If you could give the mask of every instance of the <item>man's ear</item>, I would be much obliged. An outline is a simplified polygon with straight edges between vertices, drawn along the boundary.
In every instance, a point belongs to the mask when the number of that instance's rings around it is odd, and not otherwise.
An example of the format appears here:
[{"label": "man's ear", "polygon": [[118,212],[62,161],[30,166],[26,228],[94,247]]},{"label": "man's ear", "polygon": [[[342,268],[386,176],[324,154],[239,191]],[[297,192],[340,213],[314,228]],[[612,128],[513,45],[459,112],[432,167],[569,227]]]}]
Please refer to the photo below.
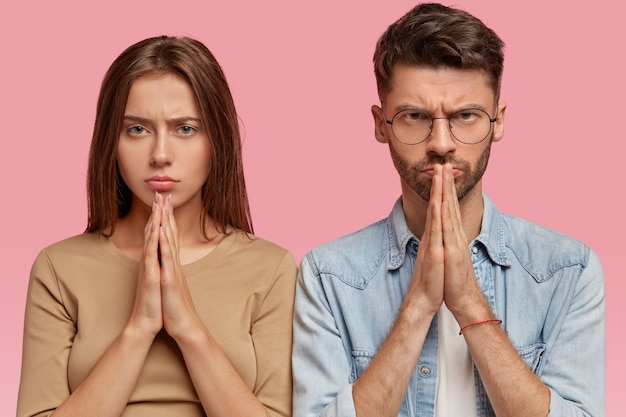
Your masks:
[{"label": "man's ear", "polygon": [[499,103],[498,108],[496,119],[494,123],[493,137],[492,142],[496,142],[502,139],[504,135],[504,121],[506,109],[506,103]]},{"label": "man's ear", "polygon": [[381,107],[377,105],[373,105],[371,108],[372,115],[374,120],[374,134],[377,141],[381,143],[389,143],[389,130],[387,127],[386,119],[384,115]]}]

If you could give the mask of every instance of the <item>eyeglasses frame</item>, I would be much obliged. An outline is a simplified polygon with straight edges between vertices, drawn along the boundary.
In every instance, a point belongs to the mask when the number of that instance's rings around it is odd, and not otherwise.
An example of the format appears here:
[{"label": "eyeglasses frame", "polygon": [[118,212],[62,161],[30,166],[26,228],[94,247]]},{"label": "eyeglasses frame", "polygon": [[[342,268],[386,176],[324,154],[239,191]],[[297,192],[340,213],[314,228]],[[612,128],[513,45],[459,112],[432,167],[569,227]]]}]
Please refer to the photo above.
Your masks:
[{"label": "eyeglasses frame", "polygon": [[[448,130],[453,138],[460,143],[468,145],[473,145],[478,144],[485,140],[493,130],[493,124],[497,119],[497,115],[492,118],[488,112],[480,108],[474,107],[461,109],[450,114],[450,117],[434,117],[429,113],[421,110],[408,108],[402,109],[395,113],[391,120],[385,119],[385,122],[391,126],[391,130],[396,140],[406,145],[417,145],[422,143],[428,139],[431,136],[434,125],[434,120],[440,120],[438,119],[448,120]],[[456,137],[452,130],[450,122],[453,115],[470,110],[477,110],[484,113],[488,116],[490,124],[490,128],[484,137],[480,140],[476,142],[465,142]],[[403,112],[409,111],[412,110],[428,115],[431,120],[431,123],[428,135],[425,136],[424,139],[414,143],[408,143],[398,138],[393,128],[393,122],[397,115]],[[382,109],[384,114],[384,110]]]}]

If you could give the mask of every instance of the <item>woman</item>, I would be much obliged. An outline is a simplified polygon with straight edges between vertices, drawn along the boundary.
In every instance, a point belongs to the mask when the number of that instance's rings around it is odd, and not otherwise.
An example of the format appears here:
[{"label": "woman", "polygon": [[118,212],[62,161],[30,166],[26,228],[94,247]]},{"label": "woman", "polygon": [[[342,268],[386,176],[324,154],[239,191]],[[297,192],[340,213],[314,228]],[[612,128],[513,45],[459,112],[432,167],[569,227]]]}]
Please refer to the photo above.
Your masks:
[{"label": "woman", "polygon": [[89,218],[86,232],[43,249],[32,267],[26,310],[22,370],[17,416],[187,416],[287,416],[291,414],[291,323],[296,267],[293,257],[284,249],[253,236],[242,166],[238,121],[230,91],[219,64],[205,46],[190,38],[149,38],[130,47],[115,60],[105,76],[99,98],[88,169]]}]

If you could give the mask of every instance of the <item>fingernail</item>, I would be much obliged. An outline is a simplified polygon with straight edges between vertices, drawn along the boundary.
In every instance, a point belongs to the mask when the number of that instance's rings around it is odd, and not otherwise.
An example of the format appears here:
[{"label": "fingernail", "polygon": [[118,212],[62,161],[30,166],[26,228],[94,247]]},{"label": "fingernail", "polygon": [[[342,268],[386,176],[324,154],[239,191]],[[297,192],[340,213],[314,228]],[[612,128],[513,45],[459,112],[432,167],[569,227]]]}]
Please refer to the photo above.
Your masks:
[{"label": "fingernail", "polygon": [[170,193],[168,197],[168,201],[170,206],[174,205],[173,204],[173,195]]},{"label": "fingernail", "polygon": [[159,192],[155,191],[154,196],[154,201],[155,203],[158,202],[158,193]]},{"label": "fingernail", "polygon": [[166,225],[162,225],[162,230],[163,234],[166,234]]}]

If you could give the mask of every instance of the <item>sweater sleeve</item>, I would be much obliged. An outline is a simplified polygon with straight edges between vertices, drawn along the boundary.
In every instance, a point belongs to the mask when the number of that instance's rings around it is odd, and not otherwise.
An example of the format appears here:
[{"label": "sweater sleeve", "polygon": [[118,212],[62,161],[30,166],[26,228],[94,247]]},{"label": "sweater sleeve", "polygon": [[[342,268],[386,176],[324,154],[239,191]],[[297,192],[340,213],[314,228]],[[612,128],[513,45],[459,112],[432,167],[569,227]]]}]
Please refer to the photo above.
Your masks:
[{"label": "sweater sleeve", "polygon": [[69,355],[76,329],[75,323],[66,308],[57,280],[54,267],[44,249],[37,257],[31,270],[26,303],[24,326],[21,377],[18,395],[17,417],[32,417],[47,416],[70,395],[67,372]]},{"label": "sweater sleeve", "polygon": [[254,393],[267,409],[269,417],[286,417],[291,416],[292,408],[292,387],[291,364],[292,330],[292,318],[297,266],[291,254],[286,253],[278,265],[270,282],[265,296],[259,308],[252,326],[251,333],[254,345],[258,369]]}]

